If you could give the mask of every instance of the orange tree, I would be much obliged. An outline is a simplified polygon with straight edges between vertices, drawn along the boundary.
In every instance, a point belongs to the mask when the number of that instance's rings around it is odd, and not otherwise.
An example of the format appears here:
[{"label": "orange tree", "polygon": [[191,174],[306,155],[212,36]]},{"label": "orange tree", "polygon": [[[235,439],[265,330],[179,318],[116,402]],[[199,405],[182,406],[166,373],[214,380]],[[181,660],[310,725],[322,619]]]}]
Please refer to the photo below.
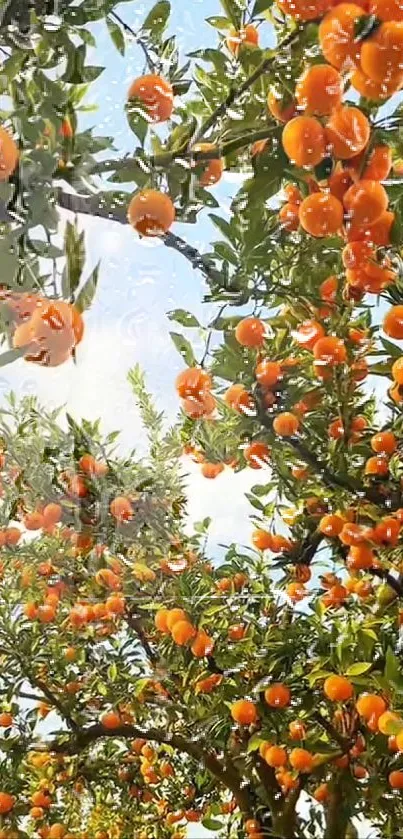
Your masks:
[{"label": "orange tree", "polygon": [[[210,480],[227,469],[253,468],[264,479],[249,492],[256,522],[248,550],[230,546],[223,563],[214,568],[203,553],[204,522],[192,538],[183,536],[181,486],[162,465],[177,450],[176,434],[163,441],[138,373],[131,377],[153,436],[149,469],[113,459],[93,426],[71,426],[65,437],[56,425],[25,405],[4,416],[4,577],[1,627],[4,697],[0,807],[4,820],[3,835],[64,836],[183,836],[186,822],[202,820],[207,828],[242,837],[355,836],[357,817],[364,817],[386,836],[399,837],[403,780],[403,720],[398,604],[403,592],[400,560],[402,366],[398,341],[403,339],[401,264],[401,110],[392,100],[387,118],[378,111],[403,85],[403,22],[400,4],[378,0],[333,5],[327,0],[221,1],[223,14],[208,20],[218,33],[217,47],[198,50],[181,66],[174,37],[166,37],[170,4],[161,0],[136,34],[109,2],[60,3],[56,33],[49,27],[49,5],[37,2],[29,13],[13,0],[2,5],[3,92],[8,94],[7,133],[2,135],[4,288],[5,334],[13,349],[3,362],[22,354],[32,363],[63,364],[83,337],[82,310],[94,294],[96,275],[82,286],[83,238],[75,226],[66,227],[66,271],[42,278],[39,258],[58,259],[52,240],[58,206],[131,224],[141,236],[160,236],[166,246],[178,250],[209,283],[208,300],[220,304],[200,359],[183,333],[172,336],[187,365],[175,383],[183,411],[182,444]],[[133,154],[118,160],[109,140],[79,130],[76,117],[87,88],[100,69],[87,65],[86,49],[93,37],[86,23],[103,18],[120,53],[134,37],[145,56],[145,72],[128,90],[126,110],[136,146]],[[193,224],[204,207],[218,208],[213,189],[225,169],[244,173],[229,216],[209,215],[222,237],[203,255],[170,230],[175,219]],[[37,710],[26,710],[30,700],[40,702],[40,715],[55,710],[55,725],[37,729]],[[200,328],[191,314],[178,309],[169,316],[184,327]],[[269,26],[278,39],[275,52],[258,46]],[[381,377],[381,388],[372,396],[365,382],[369,372]],[[39,242],[30,237],[39,220],[46,234]],[[111,183],[126,183],[135,194],[111,189]],[[94,153],[108,149],[112,157],[99,160]],[[25,531],[39,534],[27,544]],[[231,316],[229,306],[246,308]]]}]

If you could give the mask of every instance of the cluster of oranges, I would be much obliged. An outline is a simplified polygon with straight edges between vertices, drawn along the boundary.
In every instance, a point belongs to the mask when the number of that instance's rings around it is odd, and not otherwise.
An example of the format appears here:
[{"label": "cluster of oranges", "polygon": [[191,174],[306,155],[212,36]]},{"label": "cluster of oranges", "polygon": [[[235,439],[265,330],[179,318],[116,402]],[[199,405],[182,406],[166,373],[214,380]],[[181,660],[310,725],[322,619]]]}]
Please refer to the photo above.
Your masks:
[{"label": "cluster of oranges", "polygon": [[191,651],[195,657],[202,657],[210,655],[214,648],[214,640],[202,629],[197,629],[191,622],[188,616],[184,610],[180,608],[176,608],[170,609],[162,608],[157,611],[155,618],[155,626],[158,631],[166,635],[171,635],[173,642],[180,646],[185,646],[191,644]]},{"label": "cluster of oranges", "polygon": [[82,339],[84,332],[84,323],[81,315],[73,305],[64,301],[46,299],[35,294],[1,291],[0,296],[1,302],[5,303],[10,314],[13,328],[13,347],[24,350],[24,356],[26,360],[37,364],[49,367],[59,366],[71,357],[73,351]]}]

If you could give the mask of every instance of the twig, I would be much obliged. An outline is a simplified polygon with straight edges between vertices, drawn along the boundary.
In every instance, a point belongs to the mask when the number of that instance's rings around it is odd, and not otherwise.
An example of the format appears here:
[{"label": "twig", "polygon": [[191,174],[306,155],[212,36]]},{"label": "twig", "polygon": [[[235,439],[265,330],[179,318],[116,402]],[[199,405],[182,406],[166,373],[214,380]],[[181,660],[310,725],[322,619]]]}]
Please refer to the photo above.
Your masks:
[{"label": "twig", "polygon": [[[246,78],[244,82],[237,87],[233,87],[225,99],[212,113],[194,134],[187,147],[191,148],[194,143],[202,139],[221,117],[223,117],[236,101],[269,69],[276,59],[276,54],[274,54],[263,60],[263,61],[250,76]],[[286,46],[291,46],[294,41],[298,39],[300,30],[298,28],[286,36],[283,40],[279,42],[276,48],[276,53],[280,53]]]},{"label": "twig", "polygon": [[333,726],[331,722],[326,719],[320,712],[314,710],[313,716],[320,726],[324,729],[331,739],[335,740],[338,744],[344,753],[348,752],[352,745],[351,741],[347,738],[346,738]]},{"label": "twig", "polygon": [[115,11],[111,11],[110,16],[114,18],[122,27],[125,31],[131,35],[142,50],[143,52],[148,66],[151,71],[154,72],[156,66],[152,59],[146,46],[144,42],[138,35]]}]

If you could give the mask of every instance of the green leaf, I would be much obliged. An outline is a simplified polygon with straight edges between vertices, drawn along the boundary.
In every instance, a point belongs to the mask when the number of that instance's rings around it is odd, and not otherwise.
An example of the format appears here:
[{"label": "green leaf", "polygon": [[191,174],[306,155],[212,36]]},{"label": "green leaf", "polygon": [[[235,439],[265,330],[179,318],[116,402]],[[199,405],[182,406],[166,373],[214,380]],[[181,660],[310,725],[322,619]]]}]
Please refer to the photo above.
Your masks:
[{"label": "green leaf", "polygon": [[107,16],[106,21],[109,33],[112,41],[118,51],[123,56],[125,52],[125,39],[120,26],[108,17]]},{"label": "green leaf", "polygon": [[239,29],[241,25],[241,7],[236,0],[220,0],[221,5],[224,11],[226,16],[230,19],[232,25],[235,29]]},{"label": "green leaf", "polygon": [[352,665],[346,670],[346,676],[357,676],[362,674],[370,670],[372,666],[372,662],[357,662]]},{"label": "green leaf", "polygon": [[371,14],[372,15],[364,15],[360,17],[355,21],[354,28],[354,40],[357,42],[361,42],[368,37],[373,34],[375,30],[379,27],[380,21],[375,15]]},{"label": "green leaf", "polygon": [[209,218],[218,229],[229,241],[233,241],[234,238],[232,229],[230,224],[226,220],[215,214],[209,213]]},{"label": "green leaf", "polygon": [[170,336],[176,348],[185,361],[189,366],[194,366],[196,363],[196,361],[192,347],[189,341],[182,335],[178,333],[170,332]]},{"label": "green leaf", "polygon": [[247,748],[247,753],[249,754],[250,753],[258,750],[262,742],[264,742],[264,739],[260,736],[257,734],[253,734],[249,740]]},{"label": "green leaf", "polygon": [[203,826],[204,827],[208,830],[215,831],[222,830],[224,826],[223,822],[209,818],[205,818],[201,822]]},{"label": "green leaf", "polygon": [[206,18],[206,22],[213,27],[219,30],[223,30],[223,31],[227,30],[231,28],[231,23],[227,17],[221,16],[213,16]]},{"label": "green leaf", "polygon": [[183,326],[188,328],[193,327],[200,327],[198,320],[189,312],[183,309],[175,309],[168,313],[168,317],[169,319],[177,322]]},{"label": "green leaf", "polygon": [[273,0],[256,0],[252,13],[252,18],[262,14],[272,7],[273,3]]},{"label": "green leaf", "polygon": [[76,224],[67,221],[65,229],[64,246],[66,257],[66,266],[63,272],[62,283],[62,289],[64,297],[70,297],[79,285],[85,261],[84,232],[79,232]]},{"label": "green leaf", "polygon": [[143,24],[142,31],[150,34],[159,38],[166,27],[169,17],[171,9],[170,3],[166,0],[160,0],[151,10],[147,16]]},{"label": "green leaf", "polygon": [[75,301],[75,306],[80,313],[88,309],[91,305],[95,296],[99,275],[100,263],[98,263],[80,291]]},{"label": "green leaf", "polygon": [[403,675],[400,661],[396,656],[390,646],[388,648],[386,654],[384,676],[388,683],[391,683],[400,689],[403,685]]}]

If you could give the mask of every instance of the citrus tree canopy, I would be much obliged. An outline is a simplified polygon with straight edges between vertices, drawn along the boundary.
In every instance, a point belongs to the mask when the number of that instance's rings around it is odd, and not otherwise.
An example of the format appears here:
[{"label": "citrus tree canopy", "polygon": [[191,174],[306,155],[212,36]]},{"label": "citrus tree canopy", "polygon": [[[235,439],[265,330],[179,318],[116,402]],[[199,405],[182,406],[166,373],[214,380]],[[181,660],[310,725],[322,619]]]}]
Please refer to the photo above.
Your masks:
[{"label": "citrus tree canopy", "polygon": [[[135,2],[0,0],[0,164],[1,366],[16,360],[53,368],[78,359],[85,332],[85,313],[97,294],[98,268],[86,271],[85,214],[132,226],[134,237],[155,238],[176,251],[204,278],[207,302],[218,310],[207,325],[182,308],[169,313],[177,331],[170,333],[185,365],[174,383],[181,413],[178,427],[166,432],[136,367],[128,375],[150,439],[147,459],[116,450],[114,434],[104,440],[99,425],[44,411],[35,400],[10,398],[0,411],[1,526],[0,675],[0,839],[183,839],[193,821],[227,839],[352,839],[373,830],[390,839],[403,836],[403,675],[399,634],[402,623],[403,425],[403,313],[402,240],[403,113],[398,94],[403,87],[403,7],[399,0],[276,0],[222,0],[210,23],[211,41],[188,55],[171,28],[169,0],[158,1],[135,31],[131,24]],[[229,531],[222,560],[206,555],[207,519],[189,531],[179,455],[193,458],[208,483],[233,470],[257,470],[250,494],[252,524],[248,547],[236,546]],[[130,83],[123,102],[133,150],[118,156],[113,139],[83,126],[82,114],[92,108],[93,85],[104,70],[95,34],[104,29],[123,58],[129,46],[142,52],[144,72]],[[217,229],[216,239],[203,254],[176,233],[176,222],[197,226],[201,212]],[[220,210],[218,181],[229,172],[237,183],[229,212]]]}]

